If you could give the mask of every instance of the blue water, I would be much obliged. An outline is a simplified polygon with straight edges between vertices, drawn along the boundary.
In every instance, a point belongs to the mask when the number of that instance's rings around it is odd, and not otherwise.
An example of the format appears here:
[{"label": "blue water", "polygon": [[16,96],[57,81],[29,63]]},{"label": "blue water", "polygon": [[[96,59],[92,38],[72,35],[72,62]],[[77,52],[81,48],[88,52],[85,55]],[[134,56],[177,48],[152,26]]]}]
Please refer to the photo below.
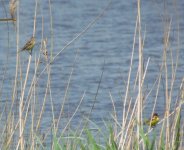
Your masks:
[{"label": "blue water", "polygon": [[[57,118],[59,114],[70,74],[74,67],[69,88],[63,117],[61,121],[61,128],[66,124],[67,118],[72,116],[85,90],[85,97],[79,110],[73,120],[71,126],[74,127],[78,124],[82,118],[88,114],[92,106],[99,86],[99,90],[96,99],[93,111],[90,119],[99,125],[104,125],[103,120],[109,119],[112,112],[112,105],[109,93],[110,91],[116,106],[119,120],[122,120],[122,109],[131,56],[137,11],[137,5],[136,1],[122,1],[114,0],[103,16],[83,35],[63,51],[55,60],[51,68],[51,95],[54,105],[55,117]],[[162,62],[164,26],[164,17],[172,18],[170,38],[170,47],[175,62],[176,58],[176,49],[179,48],[179,59],[178,69],[174,86],[172,100],[174,105],[184,71],[183,30],[184,21],[182,20],[184,1],[177,1],[177,4],[170,0],[164,5],[164,1],[149,1],[143,0],[141,9],[142,31],[142,35],[146,34],[144,46],[144,60],[145,64],[150,57],[150,62],[148,67],[144,90],[148,92],[152,87],[159,74],[160,66]],[[106,7],[109,2],[108,0],[82,0],[78,1],[74,0],[58,0],[52,2],[52,28],[51,30],[49,6],[48,1],[39,1],[37,12],[36,35],[37,42],[41,42],[42,32],[42,17],[44,22],[43,29],[43,35],[48,41],[47,47],[50,55],[51,48],[54,56],[70,41],[79,33]],[[7,63],[7,68],[1,98],[4,105],[6,99],[10,100],[15,71],[16,50],[16,46],[14,26],[10,23],[8,24],[1,22],[0,27],[1,32],[0,39],[0,49],[1,53],[0,58],[0,64],[1,70],[0,78],[3,79],[3,68]],[[35,1],[20,1],[20,22],[19,26],[20,44],[20,48],[32,36],[35,5]],[[36,103],[39,111],[42,103],[46,85],[47,77],[47,73],[44,72],[38,82],[37,97]],[[137,93],[133,91],[133,87],[138,65],[138,38],[136,38],[135,52],[131,80],[130,93],[134,101]],[[41,130],[45,131],[50,125],[52,114],[51,103],[48,94],[44,115],[41,126]],[[159,114],[163,116],[165,106],[164,101],[165,97],[164,92],[164,72],[160,87],[156,109]],[[157,87],[154,87],[153,91],[148,98],[144,111],[145,118],[150,115],[153,105]],[[34,48],[28,85],[29,88],[34,69],[35,58],[38,58],[39,52],[39,46]],[[25,52],[21,54],[21,60],[23,68],[23,77],[25,77],[26,68],[29,54]],[[45,67],[46,63],[42,55],[39,73]],[[168,61],[168,78],[171,79],[171,61]],[[0,8],[0,18],[5,18],[6,14],[2,6]],[[104,71],[100,86],[99,83],[104,65]],[[8,14],[8,1],[4,2]],[[180,32],[178,36],[178,24],[180,25]],[[177,41],[179,35],[180,40],[179,47]],[[75,60],[76,54],[78,59]]]}]

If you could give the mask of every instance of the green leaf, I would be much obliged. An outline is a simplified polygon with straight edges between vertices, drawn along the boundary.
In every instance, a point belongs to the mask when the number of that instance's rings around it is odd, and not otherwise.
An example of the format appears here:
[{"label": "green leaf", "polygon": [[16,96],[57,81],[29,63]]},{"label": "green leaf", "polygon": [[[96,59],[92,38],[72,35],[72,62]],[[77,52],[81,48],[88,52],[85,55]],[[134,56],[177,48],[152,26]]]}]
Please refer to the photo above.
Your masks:
[{"label": "green leaf", "polygon": [[100,145],[99,147],[92,135],[90,131],[88,129],[86,132],[88,140],[88,146],[90,150],[101,150],[100,147]]},{"label": "green leaf", "polygon": [[54,133],[53,146],[54,150],[62,150],[61,145],[59,143],[57,138],[55,134]]},{"label": "green leaf", "polygon": [[180,110],[177,116],[176,129],[175,127],[176,132],[174,144],[174,148],[172,149],[177,150],[178,150],[180,145],[180,130],[181,124],[180,126],[181,120],[181,115]]}]

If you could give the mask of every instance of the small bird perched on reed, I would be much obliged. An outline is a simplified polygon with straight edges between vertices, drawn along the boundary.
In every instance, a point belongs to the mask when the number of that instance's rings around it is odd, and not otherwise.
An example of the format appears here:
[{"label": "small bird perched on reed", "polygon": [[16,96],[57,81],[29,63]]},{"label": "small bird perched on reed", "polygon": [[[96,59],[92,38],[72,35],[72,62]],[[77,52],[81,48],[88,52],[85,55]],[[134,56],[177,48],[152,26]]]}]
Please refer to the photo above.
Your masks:
[{"label": "small bird perched on reed", "polygon": [[152,117],[148,120],[147,120],[143,123],[146,124],[152,127],[155,127],[157,123],[158,123],[160,119],[159,120],[159,115],[156,113],[154,113]]},{"label": "small bird perched on reed", "polygon": [[23,51],[27,50],[31,56],[32,54],[32,49],[34,48],[35,44],[36,41],[34,37],[31,37],[31,39],[27,41],[27,42],[24,46],[20,51]]}]

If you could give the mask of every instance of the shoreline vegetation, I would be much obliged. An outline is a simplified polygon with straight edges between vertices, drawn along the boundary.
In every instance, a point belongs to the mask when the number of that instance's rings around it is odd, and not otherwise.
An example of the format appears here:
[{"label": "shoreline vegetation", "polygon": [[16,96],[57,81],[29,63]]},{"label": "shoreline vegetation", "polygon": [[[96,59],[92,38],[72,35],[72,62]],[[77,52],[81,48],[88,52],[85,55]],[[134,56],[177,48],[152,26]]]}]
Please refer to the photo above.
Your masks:
[{"label": "shoreline vegetation", "polygon": [[[67,123],[64,124],[61,132],[59,129],[61,125],[69,88],[71,83],[71,77],[73,76],[74,66],[69,75],[64,97],[61,102],[59,115],[55,115],[52,97],[51,76],[51,69],[60,53],[81,37],[98,22],[110,8],[113,1],[110,1],[104,9],[78,34],[70,41],[54,56],[52,47],[47,51],[47,39],[42,34],[42,40],[35,43],[40,49],[40,55],[35,59],[34,76],[30,75],[31,61],[34,55],[34,47],[33,50],[33,56],[28,54],[27,68],[22,68],[21,55],[23,52],[19,53],[20,48],[19,43],[19,6],[22,1],[14,0],[10,0],[10,13],[6,15],[12,18],[0,19],[0,23],[6,21],[8,25],[12,22],[16,33],[17,54],[16,52],[16,69],[12,92],[11,106],[5,107],[1,112],[1,127],[3,126],[0,142],[0,149],[12,149],[29,150],[42,149],[65,150],[73,150],[77,149],[86,150],[129,150],[133,149],[140,150],[172,150],[179,150],[184,148],[183,137],[184,126],[182,114],[182,109],[184,101],[184,77],[181,82],[180,86],[177,90],[178,96],[175,101],[175,106],[171,108],[172,95],[174,91],[174,85],[178,67],[180,50],[179,33],[179,19],[177,28],[178,38],[178,46],[175,50],[171,50],[170,35],[172,23],[172,18],[168,19],[163,18],[164,26],[164,32],[162,56],[162,62],[159,67],[160,72],[158,72],[157,80],[153,86],[156,90],[154,102],[154,106],[151,112],[150,116],[154,116],[158,95],[161,84],[164,84],[165,93],[164,91],[165,103],[164,113],[160,119],[152,127],[148,125],[144,125],[143,113],[145,104],[152,91],[145,93],[144,86],[145,79],[149,66],[150,58],[144,60],[144,48],[145,36],[141,33],[147,34],[142,30],[141,19],[141,8],[141,0],[137,0],[137,15],[135,23],[135,28],[132,47],[129,70],[125,86],[125,95],[121,95],[123,104],[121,121],[119,121],[115,104],[114,98],[109,90],[109,96],[112,102],[113,110],[111,114],[111,120],[104,123],[106,130],[104,131],[90,119],[91,114],[93,111],[100,86],[103,77],[104,65],[99,79],[98,85],[92,107],[89,110],[88,115],[81,119],[75,130],[70,127],[72,121],[76,114],[79,110],[85,96],[85,90],[74,111],[68,119]],[[46,101],[50,101],[52,121],[49,128],[46,129],[44,133],[40,133],[40,123],[44,120]],[[37,102],[37,83],[43,74],[47,76],[47,80],[43,100],[38,109]],[[132,79],[133,62],[135,58],[135,51],[138,51],[139,57],[139,62],[137,68],[137,75],[135,79]],[[35,5],[34,23],[32,36],[35,38],[38,1],[36,0]],[[51,1],[49,0],[50,18],[50,29],[53,33],[53,22]],[[43,55],[46,63],[43,69],[40,71],[40,60]],[[131,95],[131,90],[137,91],[135,100]],[[18,119],[15,118],[14,110],[16,107],[18,114]],[[171,62],[172,72],[168,72],[169,63]],[[134,80],[134,89],[130,84],[131,80]],[[135,42],[138,42],[138,49],[135,49]],[[24,77],[23,74],[23,69],[26,69]],[[175,51],[176,58],[172,58]],[[93,124],[93,129],[88,125]],[[6,121],[2,120],[5,115]],[[77,53],[74,62],[74,64],[77,58]],[[169,77],[172,73],[172,78]]]}]

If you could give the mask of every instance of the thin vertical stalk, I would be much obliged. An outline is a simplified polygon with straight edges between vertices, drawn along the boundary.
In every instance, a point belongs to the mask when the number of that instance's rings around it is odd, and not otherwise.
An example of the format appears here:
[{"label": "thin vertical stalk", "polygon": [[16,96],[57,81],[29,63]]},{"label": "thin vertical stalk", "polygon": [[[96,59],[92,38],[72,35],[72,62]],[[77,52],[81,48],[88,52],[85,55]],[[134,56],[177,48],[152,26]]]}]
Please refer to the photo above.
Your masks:
[{"label": "thin vertical stalk", "polygon": [[[142,44],[141,29],[141,0],[138,0],[137,6],[138,8],[138,27],[139,43],[139,64],[138,69],[139,67],[138,71],[139,69],[139,82],[138,86],[139,84],[138,91],[138,97],[137,112],[137,123],[138,121],[137,128],[137,138],[138,142],[140,138],[139,136],[140,130],[140,126],[142,126],[142,118],[141,120],[142,116],[142,80],[143,70],[142,49]],[[138,148],[139,150],[139,145]]]},{"label": "thin vertical stalk", "polygon": [[166,149],[169,149],[170,145],[169,147],[170,138],[169,123],[170,125],[169,120],[171,118],[167,117],[169,116],[170,106],[171,97],[169,96],[168,87],[169,89],[168,78],[168,73],[167,58],[167,51],[169,44],[169,39],[170,29],[171,21],[169,27],[167,27],[168,25],[166,24],[165,38],[163,58],[164,63],[165,75],[165,95],[166,99],[165,100],[166,106],[165,117],[167,118],[166,121]]},{"label": "thin vertical stalk", "polygon": [[50,30],[51,34],[50,32],[51,36],[51,48],[50,53],[51,51],[50,55],[51,53],[50,58],[52,62],[53,56],[53,51],[54,43],[54,39],[53,35],[54,37],[53,30],[53,22],[52,11],[52,7],[51,0],[47,0],[49,1],[49,6],[50,20]]},{"label": "thin vertical stalk", "polygon": [[24,125],[23,112],[23,104],[25,92],[26,86],[28,79],[29,71],[30,69],[30,65],[32,56],[30,54],[28,63],[27,67],[26,76],[24,82],[23,88],[21,92],[20,102],[19,107],[19,123],[20,121],[19,126],[19,134],[20,138],[19,136],[20,140],[19,138],[20,144],[20,149],[23,150],[24,150],[24,138],[23,134],[24,128],[23,130]]},{"label": "thin vertical stalk", "polygon": [[[17,18],[16,25],[17,29],[15,30],[17,30],[16,39],[17,51],[18,53],[19,49],[19,1],[17,1]],[[17,65],[16,63],[16,69],[15,80],[14,87],[13,96],[12,100],[14,101],[16,93],[15,95],[17,87],[17,85],[18,68],[19,60],[19,54],[17,53],[16,60]],[[22,126],[21,117],[22,117],[21,110],[18,111],[20,111],[19,114],[19,135],[21,138],[21,126],[22,128],[21,124]],[[17,147],[18,150],[19,145],[19,141]],[[21,107],[19,104],[19,109],[21,109]]]},{"label": "thin vertical stalk", "polygon": [[137,28],[138,18],[137,16],[136,23],[134,34],[134,38],[132,50],[131,61],[129,69],[128,79],[126,87],[126,91],[124,100],[123,113],[123,117],[122,121],[123,119],[122,126],[122,135],[120,139],[120,143],[122,143],[123,138],[125,141],[124,136],[124,135],[126,120],[126,115],[124,114],[128,113],[126,111],[126,107],[125,107],[127,102],[129,90],[130,84],[130,80],[132,71],[133,63],[134,54],[135,46],[136,36]]},{"label": "thin vertical stalk", "polygon": [[[34,127],[35,121],[34,123],[36,113],[35,112],[35,111],[36,97],[35,99],[36,91],[36,87],[34,84],[34,90],[33,88],[34,93],[33,91],[34,95],[33,102],[32,101],[31,108],[31,132],[30,135],[31,141],[30,145],[31,143],[30,150],[34,150],[34,144],[35,146],[34,142],[35,144],[34,139]],[[37,64],[35,63],[35,69],[36,67],[37,69]],[[35,57],[35,62],[36,62],[36,58]],[[36,69],[35,70],[35,75],[36,73]]]}]

